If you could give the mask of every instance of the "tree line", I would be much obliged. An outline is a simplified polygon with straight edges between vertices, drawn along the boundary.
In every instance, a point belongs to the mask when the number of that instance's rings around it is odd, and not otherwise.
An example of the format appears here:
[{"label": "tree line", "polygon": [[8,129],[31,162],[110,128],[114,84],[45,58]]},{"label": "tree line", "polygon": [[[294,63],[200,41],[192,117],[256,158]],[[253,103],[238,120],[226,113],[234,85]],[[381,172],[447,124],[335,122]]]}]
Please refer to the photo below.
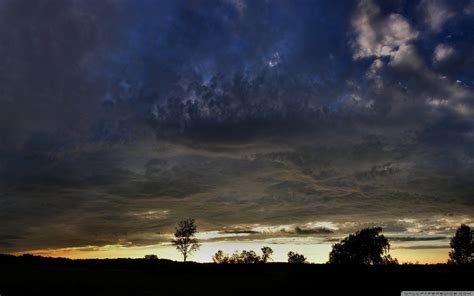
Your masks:
[{"label": "tree line", "polygon": [[[397,259],[391,257],[389,253],[390,249],[390,245],[389,241],[382,233],[382,227],[372,227],[363,229],[347,236],[339,242],[333,245],[329,257],[328,264],[351,265],[394,265],[398,264]],[[474,232],[468,225],[462,224],[456,231],[450,242],[449,264],[474,264]],[[188,219],[180,221],[176,228],[174,238],[171,242],[183,257],[183,261],[187,261],[190,256],[199,249],[200,246],[196,237],[197,230],[197,226],[194,219]],[[219,264],[247,264],[266,263],[270,261],[274,250],[266,246],[261,249],[261,256],[254,251],[249,251],[245,250],[231,254],[227,254],[220,250],[215,253],[212,257],[213,262]],[[288,263],[299,264],[307,263],[307,258],[302,254],[291,251],[288,254]]]}]

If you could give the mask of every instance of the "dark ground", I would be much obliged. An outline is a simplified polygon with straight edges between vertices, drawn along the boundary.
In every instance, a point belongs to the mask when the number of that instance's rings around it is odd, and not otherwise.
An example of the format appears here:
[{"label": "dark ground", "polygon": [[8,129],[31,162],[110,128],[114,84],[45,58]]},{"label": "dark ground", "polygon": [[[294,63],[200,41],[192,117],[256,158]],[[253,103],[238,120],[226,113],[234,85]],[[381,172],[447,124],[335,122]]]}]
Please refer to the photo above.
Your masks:
[{"label": "dark ground", "polygon": [[89,260],[75,260],[25,256],[19,257],[0,255],[0,296],[21,295],[249,295],[399,295],[402,290],[474,290],[474,266],[420,265],[349,267],[314,264],[294,265],[283,263],[274,263],[250,265],[226,265],[172,262],[167,260],[123,259]]}]

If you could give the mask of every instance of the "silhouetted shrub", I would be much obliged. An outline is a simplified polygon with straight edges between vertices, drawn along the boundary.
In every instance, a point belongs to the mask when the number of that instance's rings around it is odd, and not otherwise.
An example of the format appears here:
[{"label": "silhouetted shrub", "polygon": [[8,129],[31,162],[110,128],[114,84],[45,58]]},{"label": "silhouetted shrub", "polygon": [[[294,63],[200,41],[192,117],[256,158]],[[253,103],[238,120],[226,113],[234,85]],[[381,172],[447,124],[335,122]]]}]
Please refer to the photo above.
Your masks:
[{"label": "silhouetted shrub", "polygon": [[250,251],[244,250],[240,253],[236,251],[230,256],[226,254],[220,250],[215,253],[212,257],[213,262],[219,264],[249,264],[264,263],[268,262],[271,258],[273,251],[270,247],[264,247],[260,250],[262,250],[262,256],[258,256],[254,251]]},{"label": "silhouetted shrub", "polygon": [[220,250],[216,252],[212,257],[213,262],[219,264],[228,263],[229,257],[224,254],[222,250]]},{"label": "silhouetted shrub", "polygon": [[368,265],[374,265],[395,264],[398,262],[388,256],[390,245],[387,239],[381,234],[382,228],[378,227],[370,228],[363,229],[345,238],[339,243],[335,244],[330,254],[329,263],[334,264]]},{"label": "silhouetted shrub", "polygon": [[158,256],[153,254],[149,254],[151,255],[145,255],[144,258],[148,260],[157,260],[158,258]]},{"label": "silhouetted shrub", "polygon": [[399,265],[399,263],[397,259],[396,258],[392,258],[390,254],[386,255],[382,257],[382,261],[381,265]]},{"label": "silhouetted shrub", "polygon": [[468,225],[462,224],[457,230],[454,236],[451,240],[450,245],[452,250],[449,254],[450,260],[449,258],[448,263],[453,264],[474,264],[474,249],[473,232]]},{"label": "silhouetted shrub", "polygon": [[306,258],[304,255],[296,253],[297,252],[290,251],[288,254],[288,263],[297,264],[302,264],[306,263]]},{"label": "silhouetted shrub", "polygon": [[248,251],[244,250],[240,255],[240,260],[241,258],[242,263],[247,264],[253,264],[263,262],[260,257],[254,252],[256,251]]}]

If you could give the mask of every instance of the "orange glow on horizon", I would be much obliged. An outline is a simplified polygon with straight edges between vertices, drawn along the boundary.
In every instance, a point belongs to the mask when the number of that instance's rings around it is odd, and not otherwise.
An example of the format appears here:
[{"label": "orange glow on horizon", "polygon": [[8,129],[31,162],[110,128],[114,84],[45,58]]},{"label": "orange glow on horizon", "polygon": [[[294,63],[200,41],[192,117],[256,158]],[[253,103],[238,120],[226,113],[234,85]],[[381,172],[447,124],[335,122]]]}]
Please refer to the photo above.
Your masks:
[{"label": "orange glow on horizon", "polygon": [[[140,246],[130,246],[114,245],[99,247],[90,246],[86,247],[78,247],[51,249],[30,250],[11,253],[13,255],[30,254],[51,257],[61,257],[73,259],[94,259],[117,258],[142,258],[148,254],[156,254],[159,258],[180,261],[182,258],[175,248],[168,244],[160,244],[162,245]],[[331,250],[331,244],[265,244],[260,241],[230,242],[223,241],[221,242],[212,242],[202,243],[200,250],[190,258],[191,261],[202,262],[212,262],[212,255],[219,250],[223,251],[230,254],[235,251],[248,250],[253,250],[259,253],[261,248],[265,245],[269,246],[274,250],[273,259],[274,262],[286,262],[287,258],[287,253],[291,250],[305,255],[310,263],[323,263],[327,262],[329,253]],[[391,256],[398,259],[399,263],[410,263],[429,264],[446,263],[448,258],[449,247],[444,248],[410,249],[393,248],[390,252]]]}]

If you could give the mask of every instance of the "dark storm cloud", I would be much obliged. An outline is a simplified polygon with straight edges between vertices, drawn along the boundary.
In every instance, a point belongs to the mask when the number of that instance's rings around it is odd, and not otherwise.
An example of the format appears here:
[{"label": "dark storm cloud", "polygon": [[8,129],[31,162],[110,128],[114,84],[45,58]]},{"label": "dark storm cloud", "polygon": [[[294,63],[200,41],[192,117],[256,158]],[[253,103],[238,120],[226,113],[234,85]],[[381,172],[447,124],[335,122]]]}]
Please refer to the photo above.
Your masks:
[{"label": "dark storm cloud", "polygon": [[[241,224],[292,225],[291,231],[277,232],[281,235],[320,235],[333,230],[305,224],[313,221],[358,222],[352,226],[344,226],[344,231],[353,231],[375,220],[389,232],[406,232],[419,224],[395,220],[402,216],[422,220],[433,215],[472,216],[474,129],[474,95],[472,2],[427,1],[409,2],[341,1],[245,1],[241,0],[187,1],[56,1],[8,1],[0,3],[0,229],[1,250],[114,244],[126,242],[141,245],[168,240],[161,235],[172,231],[172,225],[182,217],[196,217],[204,230],[224,229],[224,234],[268,235]],[[422,227],[433,229],[427,221]]]},{"label": "dark storm cloud", "polygon": [[[299,125],[316,121],[329,113],[319,101],[329,101],[338,91],[327,84],[336,85],[346,72],[337,56],[348,59],[342,50],[344,45],[342,28],[347,24],[343,18],[340,24],[331,23],[331,31],[321,30],[321,26],[330,25],[325,13],[329,10],[346,14],[341,7],[313,3],[310,8],[300,3],[283,2],[279,5],[262,2],[247,3],[241,12],[229,1],[205,1],[198,3],[180,2],[167,14],[159,18],[141,18],[133,21],[129,29],[133,49],[126,48],[124,54],[120,48],[115,51],[120,57],[110,62],[114,74],[120,69],[124,69],[117,90],[111,89],[110,97],[117,97],[117,93],[138,93],[135,99],[146,108],[151,123],[160,135],[178,132],[190,136],[214,137],[221,138],[232,132],[235,138],[263,129],[280,129],[286,126]],[[308,36],[315,34],[327,42],[321,43]],[[144,36],[142,32],[154,32],[158,37]],[[330,44],[335,41],[342,48],[336,50]]]},{"label": "dark storm cloud", "polygon": [[[288,129],[295,131],[323,126],[326,121],[352,125],[370,122],[395,125],[400,115],[413,114],[412,121],[419,112],[430,122],[433,104],[442,109],[469,112],[473,108],[463,99],[473,94],[468,88],[455,83],[454,74],[440,82],[430,64],[441,36],[422,36],[423,30],[431,30],[410,18],[423,10],[426,20],[439,30],[456,15],[453,11],[463,8],[422,2],[403,16],[397,4],[384,7],[370,1],[362,1],[354,6],[347,3],[265,2],[202,1],[198,3],[184,1],[155,3],[151,1],[122,1],[94,3],[48,1],[41,4],[32,2],[38,9],[27,10],[13,1],[3,4],[4,28],[14,27],[3,32],[4,51],[7,58],[3,70],[4,84],[10,88],[5,94],[13,109],[8,114],[27,111],[40,101],[39,108],[29,118],[46,113],[37,122],[56,129],[59,122],[69,134],[72,130],[87,133],[91,139],[102,138],[119,141],[129,137],[130,130],[140,122],[150,124],[161,136],[176,133],[188,136],[202,136],[227,137],[230,131],[236,137],[251,134],[262,129],[273,134]],[[472,24],[458,11],[460,24],[463,32]],[[465,65],[468,58],[456,53],[443,53],[440,58],[455,54]],[[466,38],[449,36],[460,39],[460,47],[473,46]],[[12,118],[8,123],[15,122],[17,130],[22,125]],[[16,42],[13,36],[25,36]],[[45,95],[47,99],[31,99]],[[384,90],[376,88],[383,84]],[[26,128],[32,129],[27,121]]]},{"label": "dark storm cloud", "polygon": [[8,1],[2,1],[0,8],[1,22],[0,40],[1,38],[0,54],[2,58],[0,72],[2,91],[0,95],[2,106],[1,111],[2,147],[14,147],[27,139],[30,133],[45,131],[66,130],[71,133],[79,133],[89,124],[89,117],[93,116],[97,105],[95,94],[97,88],[88,81],[90,60],[99,43],[113,37],[107,34],[114,22],[115,8],[110,1],[97,2],[91,1]]}]

